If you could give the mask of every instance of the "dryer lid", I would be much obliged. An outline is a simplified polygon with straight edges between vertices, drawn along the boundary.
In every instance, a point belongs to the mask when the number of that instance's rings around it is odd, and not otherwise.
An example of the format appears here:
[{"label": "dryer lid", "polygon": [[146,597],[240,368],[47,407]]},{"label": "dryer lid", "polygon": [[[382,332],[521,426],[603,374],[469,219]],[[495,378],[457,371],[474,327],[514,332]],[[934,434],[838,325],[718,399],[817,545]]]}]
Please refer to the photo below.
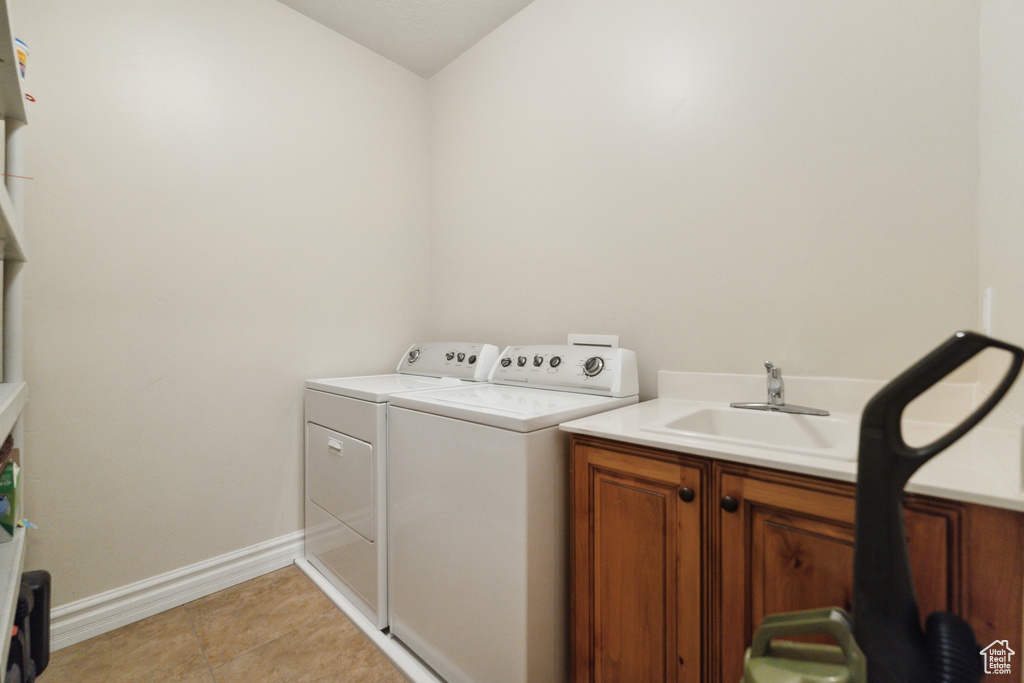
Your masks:
[{"label": "dryer lid", "polygon": [[342,396],[377,403],[387,402],[392,395],[402,392],[438,388],[462,384],[461,380],[454,378],[423,377],[413,375],[390,374],[379,375],[308,380],[304,383],[307,389],[312,389]]}]

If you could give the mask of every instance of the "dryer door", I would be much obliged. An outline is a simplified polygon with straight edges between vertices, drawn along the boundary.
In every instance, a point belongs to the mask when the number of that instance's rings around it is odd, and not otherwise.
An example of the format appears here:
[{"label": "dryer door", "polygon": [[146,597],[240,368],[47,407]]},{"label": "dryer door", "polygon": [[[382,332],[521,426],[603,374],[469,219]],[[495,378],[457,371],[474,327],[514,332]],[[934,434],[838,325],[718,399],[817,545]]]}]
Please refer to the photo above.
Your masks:
[{"label": "dryer door", "polygon": [[370,542],[374,542],[374,483],[373,450],[370,444],[312,423],[307,423],[306,443],[307,447],[307,496],[314,502]]}]

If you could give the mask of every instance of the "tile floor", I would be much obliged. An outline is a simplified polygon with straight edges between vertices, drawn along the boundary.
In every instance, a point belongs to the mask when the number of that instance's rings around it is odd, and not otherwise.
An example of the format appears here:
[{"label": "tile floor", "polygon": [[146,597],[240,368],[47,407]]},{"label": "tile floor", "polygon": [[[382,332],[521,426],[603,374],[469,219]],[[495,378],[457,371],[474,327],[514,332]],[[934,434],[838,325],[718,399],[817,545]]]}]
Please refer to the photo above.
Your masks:
[{"label": "tile floor", "polygon": [[366,681],[401,682],[404,678],[350,620],[332,604],[298,568],[293,565],[124,627],[52,653],[49,666],[39,679],[41,683],[139,682],[224,683],[296,683]]}]

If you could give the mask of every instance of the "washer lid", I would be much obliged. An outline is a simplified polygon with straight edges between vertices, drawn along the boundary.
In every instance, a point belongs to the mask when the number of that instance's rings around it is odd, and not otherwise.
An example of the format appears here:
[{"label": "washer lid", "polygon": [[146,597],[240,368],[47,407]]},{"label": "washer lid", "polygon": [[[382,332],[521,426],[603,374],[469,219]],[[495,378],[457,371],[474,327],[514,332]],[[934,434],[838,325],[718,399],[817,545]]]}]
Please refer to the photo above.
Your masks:
[{"label": "washer lid", "polygon": [[441,378],[399,374],[378,375],[308,380],[304,383],[307,388],[352,398],[378,403],[387,402],[391,395],[401,392],[422,390],[463,384],[461,380],[454,378]]},{"label": "washer lid", "polygon": [[637,402],[637,396],[617,398],[550,390],[488,384],[466,384],[462,386],[397,395],[391,399],[391,405],[520,432],[528,432],[556,425],[565,421],[602,412]]}]

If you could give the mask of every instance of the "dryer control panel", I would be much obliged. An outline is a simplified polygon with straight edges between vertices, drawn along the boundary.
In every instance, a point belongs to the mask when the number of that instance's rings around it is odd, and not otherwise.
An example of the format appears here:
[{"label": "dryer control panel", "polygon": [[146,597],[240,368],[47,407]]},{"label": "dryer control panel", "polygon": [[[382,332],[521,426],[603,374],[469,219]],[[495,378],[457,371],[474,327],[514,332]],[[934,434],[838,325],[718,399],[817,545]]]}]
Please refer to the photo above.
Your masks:
[{"label": "dryer control panel", "polygon": [[587,393],[615,397],[630,396],[638,393],[638,378],[635,352],[626,349],[591,346],[565,345],[531,345],[527,346],[509,346],[501,354],[488,379],[491,383]]},{"label": "dryer control panel", "polygon": [[485,381],[498,356],[499,349],[495,345],[461,342],[429,342],[416,344],[409,348],[398,365],[397,373],[434,377],[449,377],[473,381]]}]

